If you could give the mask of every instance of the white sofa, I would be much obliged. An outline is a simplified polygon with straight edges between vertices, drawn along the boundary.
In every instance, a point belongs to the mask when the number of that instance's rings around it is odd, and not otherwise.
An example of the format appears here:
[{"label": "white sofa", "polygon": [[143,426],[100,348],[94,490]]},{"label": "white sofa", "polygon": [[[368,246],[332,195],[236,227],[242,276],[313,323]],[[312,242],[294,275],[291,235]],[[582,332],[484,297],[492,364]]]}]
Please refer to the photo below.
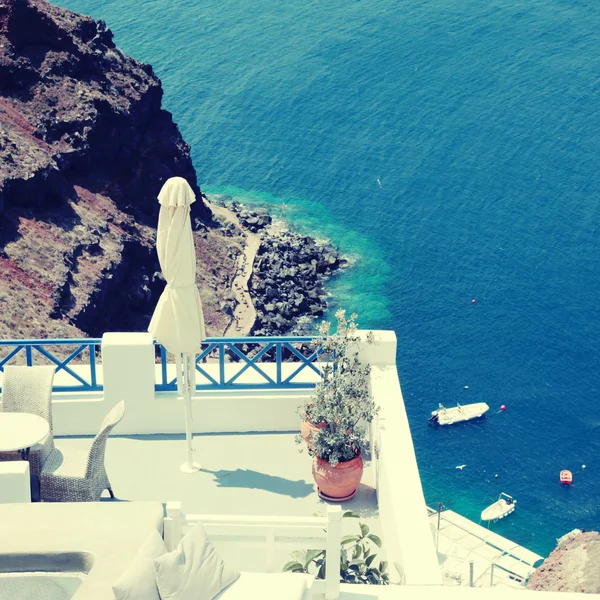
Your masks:
[{"label": "white sofa", "polygon": [[[148,502],[86,502],[78,503],[0,504],[0,564],[18,564],[21,559],[15,560],[14,555],[40,556],[36,564],[52,563],[53,557],[70,553],[86,553],[89,571],[80,586],[75,592],[71,600],[115,600],[112,586],[128,568],[153,528],[163,535],[164,509],[163,504]],[[263,600],[309,600],[313,576],[284,573],[242,573],[239,579],[216,596],[215,600],[246,600],[257,597]],[[67,564],[56,567],[71,570]]]},{"label": "white sofa", "polygon": [[50,561],[53,554],[87,552],[92,558],[89,572],[73,596],[73,600],[114,600],[112,585],[125,571],[150,533],[151,528],[157,529],[162,536],[164,508],[162,504],[147,502],[86,502],[82,503],[56,503],[6,504],[0,505],[0,565],[3,565],[3,555],[47,555]]}]

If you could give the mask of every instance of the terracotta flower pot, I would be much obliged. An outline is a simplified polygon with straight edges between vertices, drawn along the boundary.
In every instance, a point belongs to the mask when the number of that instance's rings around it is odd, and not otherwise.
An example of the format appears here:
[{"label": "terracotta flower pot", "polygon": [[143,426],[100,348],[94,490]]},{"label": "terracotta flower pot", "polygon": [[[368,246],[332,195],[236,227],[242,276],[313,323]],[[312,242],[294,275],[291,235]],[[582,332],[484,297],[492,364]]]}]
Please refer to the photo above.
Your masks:
[{"label": "terracotta flower pot", "polygon": [[319,496],[324,499],[330,501],[339,502],[351,499],[355,494],[363,472],[363,461],[360,455],[348,461],[338,463],[335,467],[332,467],[329,462],[316,456],[313,461],[313,475],[318,487]]},{"label": "terracotta flower pot", "polygon": [[307,444],[308,447],[310,447],[311,436],[313,431],[318,431],[318,427],[312,424],[307,421],[302,421],[300,427],[300,431],[302,436]]}]

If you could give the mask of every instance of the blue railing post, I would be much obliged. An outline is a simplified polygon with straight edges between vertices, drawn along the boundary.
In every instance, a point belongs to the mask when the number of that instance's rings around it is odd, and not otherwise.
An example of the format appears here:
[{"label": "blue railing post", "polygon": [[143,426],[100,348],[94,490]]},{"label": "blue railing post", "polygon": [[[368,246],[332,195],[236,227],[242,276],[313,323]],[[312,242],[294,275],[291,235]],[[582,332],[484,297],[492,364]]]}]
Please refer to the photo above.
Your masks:
[{"label": "blue railing post", "polygon": [[225,355],[225,344],[223,343],[218,344],[219,350],[219,384],[223,387],[225,384],[225,361],[224,363]]},{"label": "blue railing post", "polygon": [[277,343],[276,348],[276,381],[278,385],[281,384],[282,376],[282,347],[281,343]]},{"label": "blue railing post", "polygon": [[94,389],[97,385],[96,372],[96,359],[95,350],[96,346],[93,344],[89,344],[88,348],[90,359],[91,384]]},{"label": "blue railing post", "polygon": [[167,366],[167,352],[165,347],[161,345],[160,347],[161,355],[161,367],[162,381],[162,385],[168,385]]},{"label": "blue railing post", "polygon": [[32,346],[27,345],[25,349],[26,349],[26,362],[27,366],[31,366],[33,365],[32,354]]}]

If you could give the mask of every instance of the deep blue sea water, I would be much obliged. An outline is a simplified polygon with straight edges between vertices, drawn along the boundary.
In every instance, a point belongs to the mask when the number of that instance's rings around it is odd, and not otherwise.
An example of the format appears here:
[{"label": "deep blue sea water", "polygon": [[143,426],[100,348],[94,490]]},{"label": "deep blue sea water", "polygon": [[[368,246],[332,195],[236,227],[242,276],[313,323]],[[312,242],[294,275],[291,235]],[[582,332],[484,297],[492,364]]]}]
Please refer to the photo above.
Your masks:
[{"label": "deep blue sea water", "polygon": [[[352,270],[332,283],[332,304],[358,311],[362,327],[394,329],[398,337],[397,362],[427,502],[433,506],[439,501],[473,519],[504,490],[518,498],[518,511],[493,529],[542,554],[550,552],[559,536],[576,527],[597,528],[600,511],[600,285],[600,168],[600,52],[600,4],[584,0],[365,0],[333,1],[60,0],[60,5],[106,20],[124,52],[153,65],[165,88],[164,106],[172,112],[191,148],[200,183],[205,192],[233,194],[249,201],[286,206],[294,226],[331,239],[358,260]],[[493,407],[485,420],[446,428],[427,427],[427,415],[439,403],[485,401]],[[560,469],[574,472],[574,486],[564,489],[557,483]]]}]

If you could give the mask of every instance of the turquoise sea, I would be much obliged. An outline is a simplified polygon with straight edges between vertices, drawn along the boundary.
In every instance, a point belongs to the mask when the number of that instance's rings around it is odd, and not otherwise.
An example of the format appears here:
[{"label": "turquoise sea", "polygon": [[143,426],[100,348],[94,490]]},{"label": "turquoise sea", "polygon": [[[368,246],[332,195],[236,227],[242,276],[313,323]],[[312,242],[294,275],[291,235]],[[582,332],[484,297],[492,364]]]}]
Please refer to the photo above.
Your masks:
[{"label": "turquoise sea", "polygon": [[[584,0],[344,0],[340,1],[242,0],[59,0],[61,5],[106,21],[123,51],[153,65],[165,88],[164,106],[172,112],[191,148],[203,191],[232,194],[252,202],[286,205],[288,217],[296,227],[329,238],[357,260],[352,270],[332,283],[332,304],[358,311],[362,327],[394,329],[398,338],[397,362],[427,501],[432,507],[439,501],[473,519],[504,490],[518,499],[518,511],[493,529],[534,550],[548,554],[558,537],[575,527],[598,528],[600,512],[600,235],[600,103],[600,4]],[[493,408],[483,421],[444,428],[429,428],[426,417],[439,403],[486,401]],[[573,470],[574,486],[564,489],[557,483],[560,469]]]}]

